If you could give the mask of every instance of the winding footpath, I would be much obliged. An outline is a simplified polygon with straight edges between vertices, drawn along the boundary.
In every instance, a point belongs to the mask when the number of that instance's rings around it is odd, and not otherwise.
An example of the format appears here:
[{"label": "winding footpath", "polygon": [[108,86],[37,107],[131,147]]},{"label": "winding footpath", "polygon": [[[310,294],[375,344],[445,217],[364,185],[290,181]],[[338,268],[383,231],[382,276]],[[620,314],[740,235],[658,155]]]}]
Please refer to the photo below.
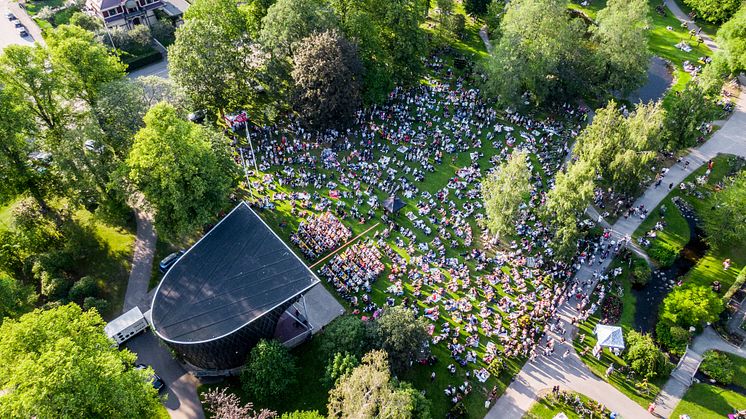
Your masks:
[{"label": "winding footpath", "polygon": [[[563,344],[559,344],[559,336],[552,333],[547,333],[555,339],[555,355],[551,357],[540,356],[533,362],[527,362],[503,395],[498,399],[486,416],[491,419],[506,418],[521,418],[530,408],[539,395],[545,393],[555,385],[560,385],[562,389],[576,391],[602,403],[625,418],[649,418],[654,417],[635,402],[605,381],[593,374],[587,366],[582,362],[572,346],[572,338]],[[642,196],[634,203],[635,208],[641,206],[652,210],[669,194],[669,186],[676,187],[695,170],[719,154],[723,153],[746,157],[746,90],[740,96],[733,114],[715,134],[704,144],[692,150],[681,162],[690,161],[689,167],[677,164],[670,168],[659,187],[650,186]],[[631,236],[644,220],[638,216],[618,220],[612,227],[612,234],[617,241],[625,236]],[[565,303],[558,310],[560,325],[573,337],[578,329],[570,324],[571,317],[578,315],[571,303]],[[606,270],[612,259],[608,258],[600,264],[584,265],[577,273],[575,278],[581,281],[592,278],[593,272]],[[671,412],[678,400],[671,399],[657,409],[659,413]],[[561,354],[570,349],[570,354],[563,360]],[[703,342],[705,337],[694,342]],[[546,335],[541,343],[546,342]],[[722,342],[717,345],[728,345]],[[591,288],[595,287],[595,280]]]}]

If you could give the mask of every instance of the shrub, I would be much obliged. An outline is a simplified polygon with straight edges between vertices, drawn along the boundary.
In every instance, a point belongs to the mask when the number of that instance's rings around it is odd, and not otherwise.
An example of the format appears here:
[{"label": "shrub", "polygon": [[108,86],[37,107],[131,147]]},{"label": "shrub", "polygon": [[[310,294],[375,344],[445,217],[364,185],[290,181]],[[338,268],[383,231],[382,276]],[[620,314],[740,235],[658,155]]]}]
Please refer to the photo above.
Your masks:
[{"label": "shrub", "polygon": [[687,286],[685,287],[677,287],[667,295],[663,301],[660,316],[660,321],[666,321],[671,324],[675,324],[685,328],[692,327],[701,327],[704,322],[711,323],[716,321],[724,308],[723,302],[711,288],[704,286]]},{"label": "shrub", "polygon": [[341,316],[333,321],[325,327],[321,335],[320,352],[324,357],[332,357],[336,352],[348,353],[359,358],[366,353],[369,348],[368,341],[368,329],[366,325],[360,318],[353,316]]},{"label": "shrub", "polygon": [[101,313],[107,310],[110,304],[105,299],[97,298],[90,296],[84,299],[83,303],[83,307],[86,311],[94,308],[100,313]]},{"label": "shrub", "polygon": [[663,321],[659,321],[656,326],[656,341],[672,354],[679,356],[683,355],[689,342],[691,336],[688,330],[676,325]]},{"label": "shrub", "polygon": [[170,21],[161,19],[153,23],[150,28],[151,33],[153,37],[159,41],[162,45],[167,46],[171,45],[175,40],[175,27]]},{"label": "shrub", "polygon": [[632,267],[632,269],[628,277],[630,282],[634,288],[639,288],[643,287],[650,281],[652,272],[646,261],[644,259],[636,258]]},{"label": "shrub", "polygon": [[678,255],[679,251],[672,246],[664,242],[658,240],[653,242],[647,252],[649,256],[653,259],[662,267],[670,267],[673,263]]},{"label": "shrub", "polygon": [[696,11],[699,17],[708,22],[713,23],[721,23],[727,21],[738,10],[742,3],[742,0],[686,0],[683,2]]},{"label": "shrub", "polygon": [[644,377],[649,379],[657,376],[666,374],[670,368],[668,360],[664,353],[654,344],[653,340],[649,335],[641,334],[635,331],[630,331],[627,335],[627,340],[628,348],[624,355],[625,360],[631,369]]},{"label": "shrub", "polygon": [[359,365],[359,361],[355,356],[348,353],[343,353],[337,352],[325,368],[325,374],[321,381],[325,385],[329,387],[334,386],[339,378],[351,372]]},{"label": "shrub", "polygon": [[726,355],[717,351],[709,350],[704,354],[700,369],[706,375],[720,383],[727,385],[732,383],[734,375],[734,365],[730,358]]},{"label": "shrub", "polygon": [[96,295],[98,289],[96,280],[93,277],[87,276],[82,278],[75,282],[71,288],[68,293],[68,299],[77,302],[81,302],[88,297],[92,297]]},{"label": "shrub", "polygon": [[280,395],[290,386],[296,382],[296,371],[295,359],[283,345],[275,340],[261,340],[251,351],[247,363],[241,373],[241,380],[244,391],[248,393],[252,399],[260,403],[265,403],[273,397]]}]

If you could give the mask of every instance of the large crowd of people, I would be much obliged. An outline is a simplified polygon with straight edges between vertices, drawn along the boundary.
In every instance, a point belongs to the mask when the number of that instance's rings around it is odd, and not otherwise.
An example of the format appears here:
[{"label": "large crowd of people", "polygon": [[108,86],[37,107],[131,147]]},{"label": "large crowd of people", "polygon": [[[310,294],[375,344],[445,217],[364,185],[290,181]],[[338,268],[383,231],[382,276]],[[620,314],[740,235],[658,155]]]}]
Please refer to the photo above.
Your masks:
[{"label": "large crowd of people", "polygon": [[[483,382],[489,378],[490,365],[499,357],[537,357],[539,339],[548,321],[565,298],[566,283],[579,265],[555,261],[550,243],[551,231],[536,215],[555,172],[559,170],[569,152],[568,145],[579,130],[586,113],[570,105],[557,110],[564,118],[537,119],[510,109],[500,112],[463,78],[451,73],[437,56],[428,62],[435,75],[412,89],[394,88],[387,102],[358,112],[355,125],[343,131],[309,132],[298,123],[254,129],[252,133],[262,178],[251,185],[259,208],[272,208],[280,202],[289,203],[292,215],[303,218],[309,211],[326,215],[308,217],[291,240],[312,260],[350,237],[339,224],[382,222],[382,227],[328,259],[319,272],[360,315],[376,317],[385,306],[402,305],[428,320],[432,345],[443,345],[450,351],[452,367],[461,366],[467,375]],[[528,151],[534,189],[516,222],[517,238],[501,243],[481,227],[481,178],[517,150]],[[380,200],[391,195],[398,195],[408,203],[399,214],[383,214]],[[586,255],[578,263],[609,257],[606,245],[581,243]],[[456,401],[460,392],[458,382],[443,390]],[[385,300],[373,298],[373,287],[385,291]],[[279,186],[294,191],[281,193]]]}]

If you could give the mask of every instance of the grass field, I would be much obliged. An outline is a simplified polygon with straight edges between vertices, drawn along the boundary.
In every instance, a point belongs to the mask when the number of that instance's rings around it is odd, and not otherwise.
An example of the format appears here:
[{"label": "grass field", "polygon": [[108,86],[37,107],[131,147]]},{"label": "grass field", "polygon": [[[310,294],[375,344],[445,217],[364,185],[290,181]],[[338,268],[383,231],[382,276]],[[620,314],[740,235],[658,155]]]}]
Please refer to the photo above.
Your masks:
[{"label": "grass field", "polygon": [[733,413],[735,409],[741,410],[746,409],[746,396],[740,394],[732,391],[720,388],[716,386],[705,384],[694,384],[689,389],[670,417],[677,418],[681,415],[685,414],[689,415],[692,419],[716,419],[725,418],[728,414]]}]

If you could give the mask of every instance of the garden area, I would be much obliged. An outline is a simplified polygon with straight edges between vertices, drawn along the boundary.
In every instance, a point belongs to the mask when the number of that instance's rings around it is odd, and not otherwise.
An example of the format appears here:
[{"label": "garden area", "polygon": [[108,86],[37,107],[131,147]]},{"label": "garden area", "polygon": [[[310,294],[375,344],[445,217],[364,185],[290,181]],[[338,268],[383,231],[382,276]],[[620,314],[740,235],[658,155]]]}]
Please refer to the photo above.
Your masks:
[{"label": "garden area", "polygon": [[612,413],[600,404],[581,394],[561,390],[558,392],[553,392],[542,397],[537,400],[528,412],[524,415],[524,419],[553,419],[559,414],[564,414],[568,419],[599,418],[607,417]]}]

